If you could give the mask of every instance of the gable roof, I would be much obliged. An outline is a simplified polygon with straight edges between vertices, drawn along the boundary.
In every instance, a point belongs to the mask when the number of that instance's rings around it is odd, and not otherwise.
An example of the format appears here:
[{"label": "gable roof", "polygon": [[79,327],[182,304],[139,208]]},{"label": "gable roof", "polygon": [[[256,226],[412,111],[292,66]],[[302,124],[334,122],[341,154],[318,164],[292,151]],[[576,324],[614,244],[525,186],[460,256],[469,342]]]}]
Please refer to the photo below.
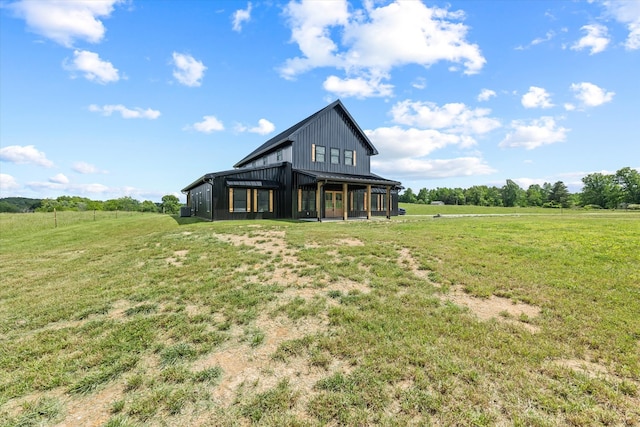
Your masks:
[{"label": "gable roof", "polygon": [[358,133],[372,155],[378,154],[378,152],[371,142],[344,106],[340,100],[337,100],[308,117],[275,136],[267,141],[241,160],[234,165],[235,169],[243,166],[266,153],[286,144],[293,141],[294,134],[331,110],[335,109],[342,113],[342,117],[349,120]]}]

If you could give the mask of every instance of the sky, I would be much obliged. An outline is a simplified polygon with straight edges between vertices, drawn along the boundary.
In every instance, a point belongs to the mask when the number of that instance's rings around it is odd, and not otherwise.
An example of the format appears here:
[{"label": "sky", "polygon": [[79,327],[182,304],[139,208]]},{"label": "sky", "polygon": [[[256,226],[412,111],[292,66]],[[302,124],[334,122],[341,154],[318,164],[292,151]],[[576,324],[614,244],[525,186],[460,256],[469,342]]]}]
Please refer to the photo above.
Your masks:
[{"label": "sky", "polygon": [[307,1],[105,0],[0,0],[0,197],[53,198],[64,195],[104,200],[127,196],[159,202],[164,195],[173,194],[185,200],[180,190],[206,173],[226,170],[265,141],[339,98],[380,153],[370,159],[372,172],[414,189],[443,187],[502,186],[511,178],[524,189],[533,184],[564,182],[572,193],[580,191],[582,178],[591,173],[611,174],[624,167],[640,168],[640,0],[512,1],[370,1],[319,0]]}]

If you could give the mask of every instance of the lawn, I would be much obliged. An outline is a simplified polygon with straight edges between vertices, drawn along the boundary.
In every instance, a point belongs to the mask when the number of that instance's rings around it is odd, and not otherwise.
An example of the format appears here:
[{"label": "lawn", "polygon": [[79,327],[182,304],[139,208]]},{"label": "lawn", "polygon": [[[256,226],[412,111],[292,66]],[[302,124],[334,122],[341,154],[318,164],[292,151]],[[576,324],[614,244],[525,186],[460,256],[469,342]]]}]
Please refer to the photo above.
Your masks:
[{"label": "lawn", "polygon": [[[479,212],[455,207],[408,207],[407,216],[386,220],[338,222],[230,221],[212,223],[155,214],[58,213],[57,227],[51,214],[0,214],[0,426],[79,425],[135,426],[150,425],[537,425],[638,425],[640,421],[640,214],[631,212],[576,213],[570,210],[519,211],[514,208]],[[486,213],[492,216],[447,216]]]}]

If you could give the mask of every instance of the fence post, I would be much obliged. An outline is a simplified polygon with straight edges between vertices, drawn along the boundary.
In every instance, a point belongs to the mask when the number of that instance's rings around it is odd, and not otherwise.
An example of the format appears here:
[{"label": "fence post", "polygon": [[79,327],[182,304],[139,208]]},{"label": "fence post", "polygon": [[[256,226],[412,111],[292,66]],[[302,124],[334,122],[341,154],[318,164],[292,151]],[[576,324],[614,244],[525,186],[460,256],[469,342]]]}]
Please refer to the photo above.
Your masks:
[{"label": "fence post", "polygon": [[55,207],[54,210],[54,228],[57,228],[57,212]]}]

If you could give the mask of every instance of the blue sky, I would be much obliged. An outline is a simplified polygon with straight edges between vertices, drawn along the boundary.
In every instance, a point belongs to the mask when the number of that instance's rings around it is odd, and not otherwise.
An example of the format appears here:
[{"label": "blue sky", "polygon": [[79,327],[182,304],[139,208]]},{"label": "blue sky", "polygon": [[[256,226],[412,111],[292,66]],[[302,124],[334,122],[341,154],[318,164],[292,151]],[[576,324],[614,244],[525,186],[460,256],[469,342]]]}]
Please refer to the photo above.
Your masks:
[{"label": "blue sky", "polygon": [[0,1],[0,197],[18,196],[39,198],[76,195],[98,200],[127,196],[158,202],[165,193],[183,197],[179,190],[205,173],[226,170],[267,139],[339,98],[381,153],[372,158],[372,171],[412,189],[504,184],[510,178],[526,189],[530,184],[563,181],[572,192],[579,191],[582,177],[593,172],[612,173],[625,166],[640,168],[640,0],[608,1],[339,1],[179,1],[123,0],[59,1]]}]

